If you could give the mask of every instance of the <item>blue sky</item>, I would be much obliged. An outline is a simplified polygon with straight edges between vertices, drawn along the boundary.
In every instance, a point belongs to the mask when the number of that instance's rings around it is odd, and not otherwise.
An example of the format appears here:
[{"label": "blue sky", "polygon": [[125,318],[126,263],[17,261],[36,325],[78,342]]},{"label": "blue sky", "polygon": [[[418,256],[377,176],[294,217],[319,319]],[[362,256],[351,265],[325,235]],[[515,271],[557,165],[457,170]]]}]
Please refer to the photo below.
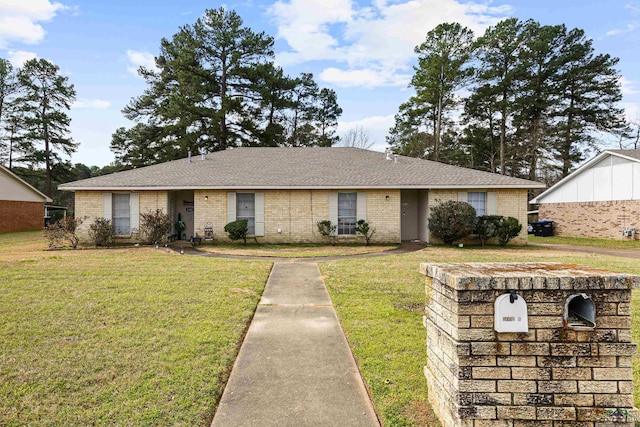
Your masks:
[{"label": "blue sky", "polygon": [[[640,120],[640,56],[637,49],[640,41],[640,1],[562,0],[463,1],[459,0],[300,0],[216,2],[151,0],[111,0],[107,2],[83,0],[0,0],[0,56],[9,59],[17,66],[32,57],[44,58],[56,63],[75,86],[78,99],[72,109],[72,138],[81,145],[70,161],[102,166],[114,160],[108,145],[115,128],[132,125],[121,115],[121,110],[131,98],[141,94],[146,85],[134,72],[139,65],[151,66],[162,37],[171,38],[183,24],[191,24],[209,8],[225,7],[236,10],[253,31],[263,31],[276,38],[277,61],[291,75],[312,71],[319,85],[335,89],[343,111],[338,132],[343,133],[358,125],[367,130],[376,150],[384,150],[386,133],[400,104],[411,95],[406,85],[412,74],[414,62],[413,48],[424,40],[427,32],[440,23],[455,21],[472,28],[479,36],[487,26],[507,17],[531,18],[545,24],[561,24],[584,29],[598,53],[608,53],[620,59],[618,68],[622,76],[623,104],[630,119]],[[612,148],[617,141],[608,141]]]}]

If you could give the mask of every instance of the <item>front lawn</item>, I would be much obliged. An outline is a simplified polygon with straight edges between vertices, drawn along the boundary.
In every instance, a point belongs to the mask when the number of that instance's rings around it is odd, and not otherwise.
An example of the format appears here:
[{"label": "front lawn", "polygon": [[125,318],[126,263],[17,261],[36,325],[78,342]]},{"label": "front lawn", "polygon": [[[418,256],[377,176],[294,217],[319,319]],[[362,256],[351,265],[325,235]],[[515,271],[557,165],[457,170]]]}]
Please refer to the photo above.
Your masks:
[{"label": "front lawn", "polygon": [[585,246],[606,248],[615,249],[640,249],[640,240],[605,239],[599,238],[584,238],[564,236],[556,236],[544,237],[529,235],[528,240],[533,243],[564,244],[578,246]]},{"label": "front lawn", "polygon": [[[530,247],[497,249],[491,248],[481,249],[432,247],[413,253],[386,257],[333,261],[320,264],[330,294],[353,352],[373,398],[377,410],[385,426],[437,426],[427,400],[427,389],[423,371],[426,360],[426,336],[422,321],[425,303],[424,276],[416,272],[421,262],[508,262],[555,261],[588,265],[595,267],[636,274],[640,274],[640,265],[637,260],[571,252]],[[640,342],[640,295],[636,289],[633,295],[633,338],[635,342]],[[640,403],[640,359],[635,357],[634,368],[636,404]]]},{"label": "front lawn", "polygon": [[243,337],[262,293],[270,270],[271,263],[228,260],[184,256],[150,248],[43,251],[46,245],[40,232],[0,234],[0,425],[209,425]]},{"label": "front lawn", "polygon": [[258,256],[262,257],[289,258],[326,257],[337,256],[354,255],[388,251],[397,248],[397,245],[376,245],[366,246],[363,244],[352,245],[342,244],[333,246],[320,244],[257,244],[248,242],[247,246],[240,243],[225,243],[205,244],[196,246],[196,249],[206,252],[244,256]]}]

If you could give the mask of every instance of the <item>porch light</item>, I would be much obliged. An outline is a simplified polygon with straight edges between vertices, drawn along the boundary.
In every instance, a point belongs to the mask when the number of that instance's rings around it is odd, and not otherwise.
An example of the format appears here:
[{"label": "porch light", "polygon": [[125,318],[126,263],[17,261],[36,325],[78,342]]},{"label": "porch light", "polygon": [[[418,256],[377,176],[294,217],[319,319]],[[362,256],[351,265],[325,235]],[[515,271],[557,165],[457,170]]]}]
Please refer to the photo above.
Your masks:
[{"label": "porch light", "polygon": [[208,195],[205,195],[204,199],[207,201],[208,199]]},{"label": "porch light", "polygon": [[390,196],[388,195],[387,194],[385,198],[388,202],[390,200]]}]

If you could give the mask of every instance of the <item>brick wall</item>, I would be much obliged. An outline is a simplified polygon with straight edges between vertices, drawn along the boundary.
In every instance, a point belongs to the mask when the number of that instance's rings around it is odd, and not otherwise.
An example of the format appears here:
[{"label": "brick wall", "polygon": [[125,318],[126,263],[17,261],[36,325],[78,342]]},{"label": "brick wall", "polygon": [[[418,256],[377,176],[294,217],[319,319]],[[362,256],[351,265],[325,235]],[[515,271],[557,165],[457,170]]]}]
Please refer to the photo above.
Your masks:
[{"label": "brick wall", "polygon": [[[539,219],[554,220],[554,234],[577,237],[587,237],[630,240],[635,239],[640,239],[640,201],[636,200],[629,201],[584,202],[541,204],[539,208]],[[633,227],[638,230],[634,236],[622,237],[622,230],[624,226]]]},{"label": "brick wall", "polygon": [[[104,217],[103,204],[103,191],[75,191],[75,217],[84,219],[77,232],[81,240],[85,242],[90,241],[89,232],[89,227],[96,219]],[[166,212],[168,201],[166,191],[140,191],[139,208],[139,212],[144,213],[161,209]]]},{"label": "brick wall", "polygon": [[[422,264],[419,269],[427,276],[427,306],[425,320],[427,331],[427,364],[425,368],[430,402],[444,427],[523,426],[547,427],[566,426],[596,427],[601,426],[633,426],[638,412],[633,406],[633,387],[632,356],[636,354],[637,346],[631,342],[631,289],[640,283],[640,277],[616,274],[574,265],[530,263],[526,264],[454,264],[444,265]],[[497,297],[513,290],[527,302],[529,332],[513,333],[499,333],[494,331],[494,303]],[[588,294],[595,306],[595,328],[566,327],[563,318],[565,303],[568,297],[580,293]]]},{"label": "brick wall", "polygon": [[[265,214],[265,236],[257,238],[260,242],[277,243],[293,243],[324,242],[317,230],[316,221],[328,219],[328,210],[329,190],[264,190]],[[388,242],[398,243],[400,239],[400,190],[367,190],[367,222],[377,230],[372,239],[373,243]],[[227,241],[224,226],[228,223],[227,210],[227,191],[219,190],[199,190],[194,193],[195,207],[195,232],[204,237],[204,226],[212,225],[216,241]],[[339,237],[339,241],[364,241],[362,236]],[[389,194],[389,201],[385,198]]]},{"label": "brick wall", "polygon": [[43,228],[44,224],[44,203],[40,202],[8,201],[6,200],[0,200],[0,232],[11,232],[20,231],[39,230]]},{"label": "brick wall", "polygon": [[[492,189],[487,191],[495,191],[497,194],[497,215],[501,215],[506,217],[510,216],[516,218],[523,227],[519,236],[510,241],[510,244],[522,245],[527,243],[527,222],[528,194],[526,189]],[[430,206],[434,206],[438,201],[445,202],[451,200],[458,201],[458,190],[429,190],[429,202]],[[474,190],[467,191],[486,191],[484,190]]]}]

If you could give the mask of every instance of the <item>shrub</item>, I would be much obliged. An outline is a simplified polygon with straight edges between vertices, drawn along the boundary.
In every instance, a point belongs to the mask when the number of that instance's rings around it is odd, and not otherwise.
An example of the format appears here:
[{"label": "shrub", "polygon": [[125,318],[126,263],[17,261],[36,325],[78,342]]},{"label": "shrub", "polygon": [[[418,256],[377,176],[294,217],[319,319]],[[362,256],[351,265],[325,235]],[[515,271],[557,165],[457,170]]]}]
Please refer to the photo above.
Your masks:
[{"label": "shrub", "polygon": [[316,223],[319,233],[324,237],[330,240],[331,244],[334,245],[336,244],[336,235],[337,225],[332,224],[330,220],[321,220]]},{"label": "shrub", "polygon": [[237,220],[229,223],[225,225],[224,230],[232,241],[243,239],[245,246],[246,244],[246,239],[248,231],[248,221],[243,219],[244,220]]},{"label": "shrub", "polygon": [[471,232],[475,223],[476,213],[475,209],[469,204],[465,202],[452,201],[448,201],[439,204],[432,208],[429,218],[429,229],[434,236],[443,240],[444,244],[451,245],[456,241],[467,237]]},{"label": "shrub", "polygon": [[89,235],[96,247],[97,246],[109,246],[113,244],[115,240],[114,231],[110,220],[103,218],[96,218],[89,228]]},{"label": "shrub", "polygon": [[66,240],[72,248],[76,249],[79,242],[79,238],[76,233],[78,226],[82,224],[83,220],[82,218],[65,217],[45,227],[43,234],[48,243],[49,248],[58,247],[62,246]]},{"label": "shrub", "polygon": [[522,226],[516,218],[512,217],[506,217],[501,220],[498,225],[496,233],[500,245],[505,246],[509,243],[508,242],[519,235],[522,229]]},{"label": "shrub", "polygon": [[499,223],[503,218],[502,216],[494,215],[486,215],[477,218],[476,227],[475,231],[482,245],[484,247],[488,240],[496,236],[497,229]]},{"label": "shrub", "polygon": [[163,238],[171,231],[172,222],[168,215],[164,213],[160,208],[155,211],[148,211],[150,212],[140,214],[140,233],[141,239],[145,242],[153,244],[162,242]]},{"label": "shrub", "polygon": [[356,232],[361,234],[365,237],[366,241],[366,246],[370,246],[370,241],[372,237],[376,230],[375,228],[371,228],[366,220],[361,219],[357,221],[356,230]]}]

